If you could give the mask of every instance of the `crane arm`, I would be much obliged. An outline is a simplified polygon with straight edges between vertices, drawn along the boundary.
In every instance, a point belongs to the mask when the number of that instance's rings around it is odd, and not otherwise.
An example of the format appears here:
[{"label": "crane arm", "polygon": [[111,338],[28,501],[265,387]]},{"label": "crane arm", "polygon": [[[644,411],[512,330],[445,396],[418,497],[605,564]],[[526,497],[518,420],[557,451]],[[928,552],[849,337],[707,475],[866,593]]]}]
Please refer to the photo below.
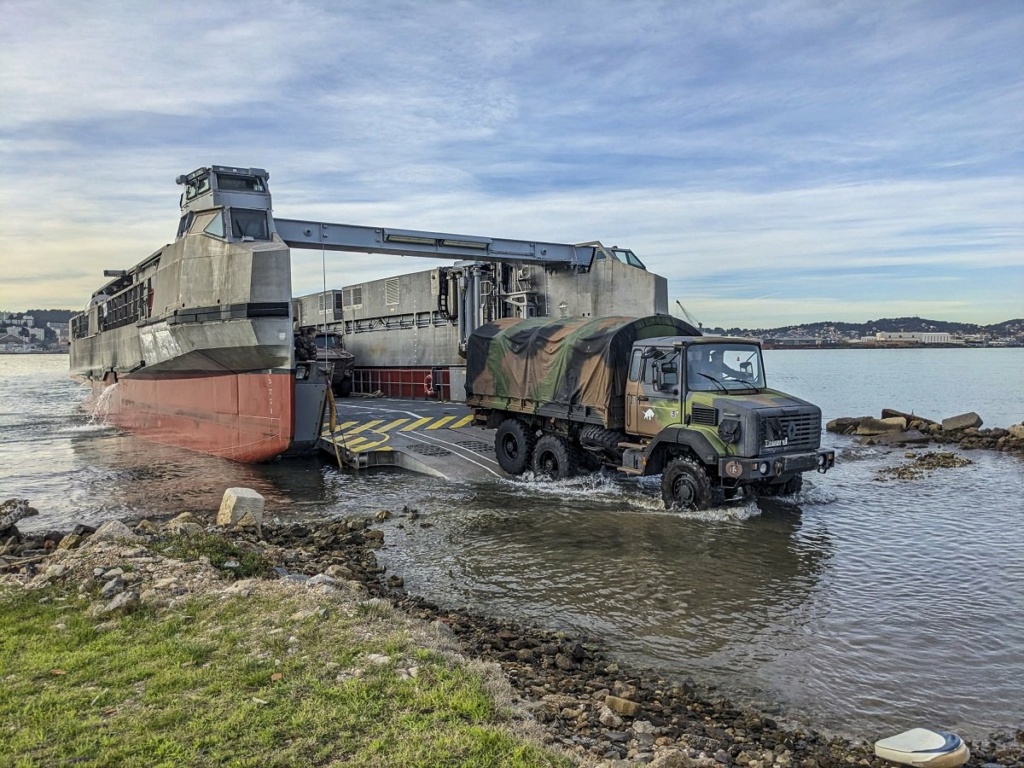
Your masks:
[{"label": "crane arm", "polygon": [[289,247],[426,257],[481,261],[504,261],[589,268],[594,256],[594,247],[532,241],[501,239],[476,236],[400,229],[392,229],[275,218],[277,233]]}]

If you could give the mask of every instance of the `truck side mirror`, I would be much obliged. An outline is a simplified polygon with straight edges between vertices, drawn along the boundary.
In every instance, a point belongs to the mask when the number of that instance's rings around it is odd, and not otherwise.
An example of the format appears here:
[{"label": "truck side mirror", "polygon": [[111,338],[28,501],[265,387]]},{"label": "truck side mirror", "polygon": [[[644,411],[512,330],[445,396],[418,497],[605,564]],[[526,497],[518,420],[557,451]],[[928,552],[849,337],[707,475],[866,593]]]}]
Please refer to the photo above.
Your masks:
[{"label": "truck side mirror", "polygon": [[655,387],[660,390],[676,388],[679,384],[678,367],[675,362],[664,362],[657,366],[655,370]]}]

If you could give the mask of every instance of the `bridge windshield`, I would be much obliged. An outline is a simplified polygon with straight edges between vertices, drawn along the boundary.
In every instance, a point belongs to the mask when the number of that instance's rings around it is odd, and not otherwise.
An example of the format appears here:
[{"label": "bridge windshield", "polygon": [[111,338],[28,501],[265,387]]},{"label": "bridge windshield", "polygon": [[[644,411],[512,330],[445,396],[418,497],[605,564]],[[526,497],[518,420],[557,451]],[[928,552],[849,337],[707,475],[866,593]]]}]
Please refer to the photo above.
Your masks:
[{"label": "bridge windshield", "polygon": [[610,251],[614,258],[621,262],[638,268],[645,269],[645,266],[632,250],[617,248],[612,248]]},{"label": "bridge windshield", "polygon": [[262,177],[250,176],[243,176],[227,174],[218,174],[217,181],[218,190],[227,191],[256,192],[266,192],[266,186]]}]

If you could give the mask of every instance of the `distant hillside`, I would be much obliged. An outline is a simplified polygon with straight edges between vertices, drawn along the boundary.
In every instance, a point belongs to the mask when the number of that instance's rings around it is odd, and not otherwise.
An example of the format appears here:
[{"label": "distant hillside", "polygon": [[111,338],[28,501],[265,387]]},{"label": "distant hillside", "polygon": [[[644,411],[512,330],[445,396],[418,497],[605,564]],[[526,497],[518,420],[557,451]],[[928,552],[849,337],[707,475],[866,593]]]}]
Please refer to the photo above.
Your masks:
[{"label": "distant hillside", "polygon": [[727,335],[746,335],[768,338],[818,337],[833,336],[851,337],[872,336],[880,332],[923,332],[961,334],[973,334],[988,333],[996,337],[1019,335],[1024,332],[1024,317],[992,325],[983,325],[927,319],[918,317],[902,317],[898,318],[883,318],[862,323],[850,323],[827,321],[806,324],[750,329],[734,327],[724,330]]},{"label": "distant hillside", "polygon": [[49,322],[58,323],[68,323],[70,319],[73,315],[78,314],[81,310],[51,309],[46,310],[40,309],[32,309],[22,314],[32,316],[38,325],[44,325]]}]

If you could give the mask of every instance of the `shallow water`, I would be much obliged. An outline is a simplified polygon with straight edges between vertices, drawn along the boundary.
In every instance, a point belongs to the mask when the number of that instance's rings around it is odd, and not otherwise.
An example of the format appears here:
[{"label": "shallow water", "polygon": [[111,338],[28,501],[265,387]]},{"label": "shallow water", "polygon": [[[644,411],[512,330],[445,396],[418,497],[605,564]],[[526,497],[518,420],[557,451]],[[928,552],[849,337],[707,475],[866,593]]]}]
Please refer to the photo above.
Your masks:
[{"label": "shallow water", "polygon": [[[350,476],[314,459],[251,467],[139,441],[88,419],[78,407],[86,392],[66,377],[66,356],[0,356],[0,498],[27,497],[43,513],[22,527],[59,527],[111,517],[216,510],[224,488],[243,484],[266,495],[269,515],[290,518],[418,508],[419,522],[397,517],[384,524],[387,546],[379,553],[390,572],[403,575],[408,589],[442,604],[599,637],[623,659],[718,686],[741,701],[764,704],[790,719],[866,739],[918,724],[949,728],[972,738],[1024,725],[1024,463],[990,451],[964,453],[974,463],[910,481],[880,480],[879,470],[905,462],[904,451],[857,447],[846,437],[824,436],[839,452],[837,467],[826,475],[812,475],[800,495],[687,516],[663,511],[656,484],[603,476],[554,483],[526,481],[459,484],[394,471]],[[770,384],[821,404],[826,417],[871,414],[889,406],[937,419],[968,410],[977,410],[991,427],[1024,420],[1024,350],[1002,350],[767,351]]]}]

